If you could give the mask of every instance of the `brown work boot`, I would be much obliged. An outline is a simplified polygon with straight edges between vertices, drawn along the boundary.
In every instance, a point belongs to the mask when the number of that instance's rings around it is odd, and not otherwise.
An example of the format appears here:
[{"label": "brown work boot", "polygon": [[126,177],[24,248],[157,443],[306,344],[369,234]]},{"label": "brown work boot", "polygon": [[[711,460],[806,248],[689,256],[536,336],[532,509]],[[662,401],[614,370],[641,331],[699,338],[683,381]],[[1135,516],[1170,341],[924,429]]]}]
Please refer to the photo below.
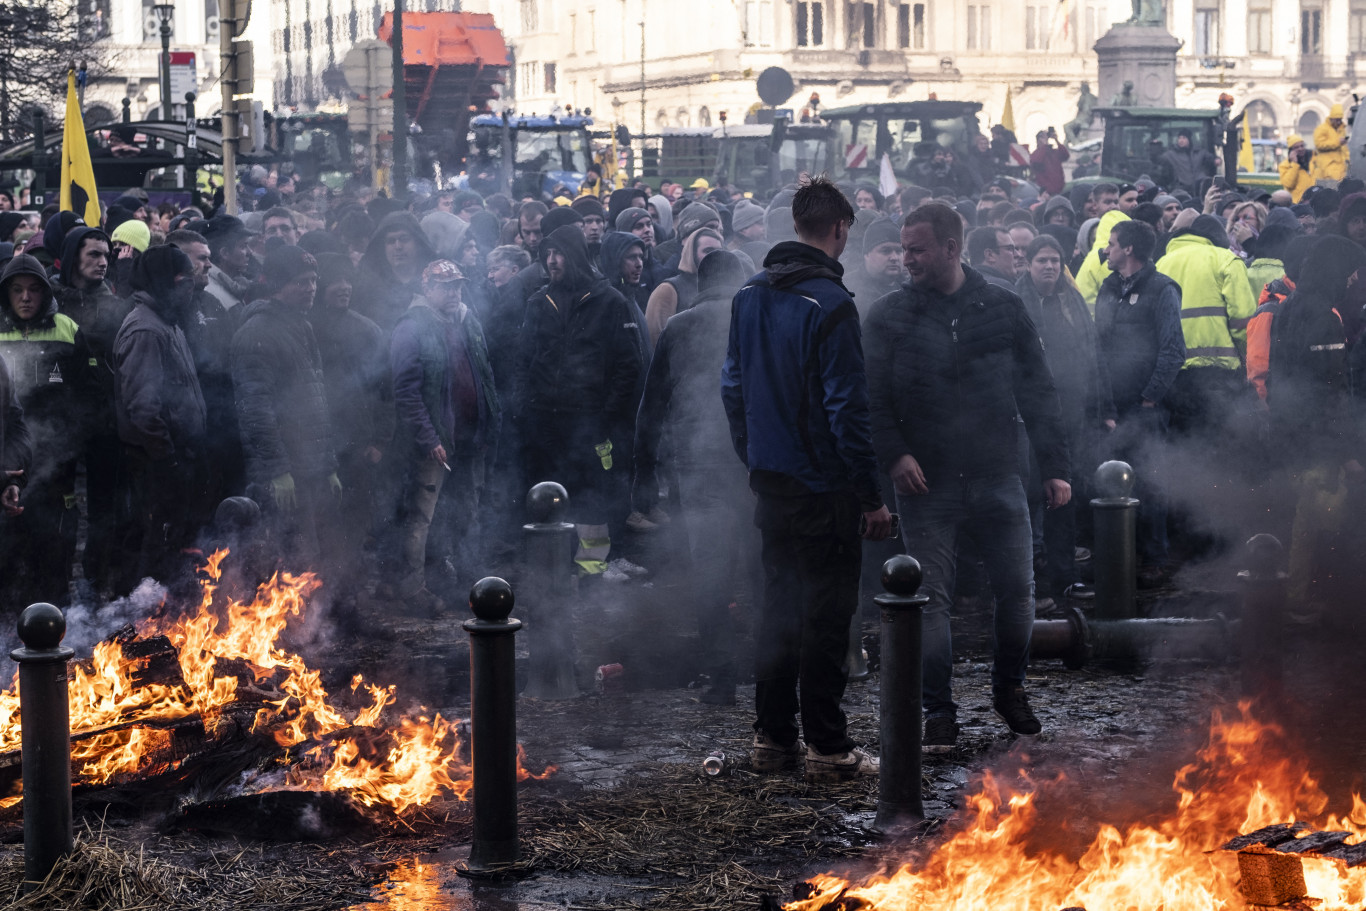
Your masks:
[{"label": "brown work boot", "polygon": [[799,740],[788,746],[781,745],[763,731],[756,731],[753,743],[751,757],[751,765],[754,771],[760,773],[769,773],[795,769],[802,758],[802,744]]},{"label": "brown work boot", "polygon": [[806,752],[805,779],[807,783],[824,783],[846,781],[861,777],[877,777],[879,773],[879,760],[858,748],[834,754],[822,754],[809,745]]}]

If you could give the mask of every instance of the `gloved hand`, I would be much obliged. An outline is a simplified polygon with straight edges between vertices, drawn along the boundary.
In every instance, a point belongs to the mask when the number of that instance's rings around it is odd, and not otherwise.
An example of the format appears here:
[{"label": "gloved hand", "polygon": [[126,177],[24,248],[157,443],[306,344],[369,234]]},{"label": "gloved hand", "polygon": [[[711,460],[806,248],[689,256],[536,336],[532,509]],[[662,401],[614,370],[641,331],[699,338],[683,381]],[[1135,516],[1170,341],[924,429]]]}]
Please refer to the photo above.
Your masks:
[{"label": "gloved hand", "polygon": [[341,499],[343,488],[338,476],[335,472],[328,476],[327,481],[330,493],[335,498]]},{"label": "gloved hand", "polygon": [[292,512],[296,507],[296,496],[295,483],[291,473],[286,473],[270,481],[271,490],[276,506],[281,512]]},{"label": "gloved hand", "polygon": [[612,441],[609,439],[601,443],[595,445],[595,451],[600,460],[603,470],[611,470],[613,466],[612,449]]}]

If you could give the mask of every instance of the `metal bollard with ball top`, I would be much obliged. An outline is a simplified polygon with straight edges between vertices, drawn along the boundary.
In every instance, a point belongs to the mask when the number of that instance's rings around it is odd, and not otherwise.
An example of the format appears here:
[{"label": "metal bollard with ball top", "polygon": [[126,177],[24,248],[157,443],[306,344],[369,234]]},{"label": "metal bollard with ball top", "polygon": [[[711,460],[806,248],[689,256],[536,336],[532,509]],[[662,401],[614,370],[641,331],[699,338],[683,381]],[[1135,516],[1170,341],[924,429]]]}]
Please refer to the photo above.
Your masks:
[{"label": "metal bollard with ball top", "polygon": [[1130,496],[1136,480],[1132,466],[1122,461],[1107,461],[1099,466],[1094,476],[1094,485],[1099,497],[1092,499],[1094,536],[1093,559],[1096,597],[1095,602],[1096,618],[1104,620],[1132,619],[1136,616],[1137,510],[1140,501]]},{"label": "metal bollard with ball top", "polygon": [[516,697],[514,659],[514,638],[522,623],[510,617],[515,601],[511,586],[503,578],[484,577],[471,588],[469,602],[476,618],[463,622],[463,627],[470,635],[473,838],[469,858],[458,871],[473,877],[496,878],[509,875],[519,858],[517,791]]},{"label": "metal bollard with ball top", "polygon": [[920,563],[908,555],[897,555],[884,562],[881,581],[886,593],[873,598],[881,613],[881,640],[882,644],[879,795],[873,828],[885,834],[891,834],[923,820],[925,816],[921,791],[922,708],[922,613],[929,596],[917,594],[923,578]]},{"label": "metal bollard with ball top", "polygon": [[572,613],[574,586],[574,551],[577,535],[575,526],[565,520],[569,506],[569,498],[564,486],[553,482],[541,482],[532,487],[527,496],[527,510],[530,523],[523,526],[526,581],[523,601],[530,609],[528,632],[529,669],[524,694],[533,698],[551,700],[576,698],[580,693],[575,676],[576,651],[573,638]]},{"label": "metal bollard with ball top", "polygon": [[11,652],[11,656],[19,665],[19,686],[22,738],[21,757],[25,858],[25,892],[32,891],[43,882],[61,857],[70,853],[73,846],[72,797],[67,664],[74,650],[60,645],[67,628],[62,612],[51,604],[39,603],[29,606],[20,617],[17,631],[24,646]]}]

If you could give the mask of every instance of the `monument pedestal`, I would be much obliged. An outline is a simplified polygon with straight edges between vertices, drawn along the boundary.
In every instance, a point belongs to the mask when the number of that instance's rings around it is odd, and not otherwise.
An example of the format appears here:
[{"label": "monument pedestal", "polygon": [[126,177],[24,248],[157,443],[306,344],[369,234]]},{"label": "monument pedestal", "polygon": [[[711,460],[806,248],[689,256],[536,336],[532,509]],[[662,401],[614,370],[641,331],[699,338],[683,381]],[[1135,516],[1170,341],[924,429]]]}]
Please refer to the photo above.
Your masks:
[{"label": "monument pedestal", "polygon": [[1117,96],[1122,95],[1126,81],[1132,83],[1132,107],[1175,107],[1176,55],[1182,43],[1161,26],[1121,23],[1113,26],[1094,46],[1098,59],[1098,97],[1100,106],[1111,106]]}]

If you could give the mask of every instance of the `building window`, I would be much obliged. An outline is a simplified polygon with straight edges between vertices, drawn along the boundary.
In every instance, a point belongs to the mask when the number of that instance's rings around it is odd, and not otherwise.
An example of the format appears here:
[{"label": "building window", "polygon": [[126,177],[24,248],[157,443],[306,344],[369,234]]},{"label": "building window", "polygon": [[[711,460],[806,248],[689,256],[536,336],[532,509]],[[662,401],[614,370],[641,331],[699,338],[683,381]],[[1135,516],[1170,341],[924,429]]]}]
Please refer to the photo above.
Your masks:
[{"label": "building window", "polygon": [[1352,54],[1366,54],[1366,4],[1359,4],[1354,2],[1349,11],[1349,37],[1348,51]]},{"label": "building window", "polygon": [[544,92],[548,94],[552,94],[556,92],[556,73],[557,65],[554,63],[545,63],[543,68],[544,78]]},{"label": "building window", "polygon": [[800,47],[819,47],[824,45],[824,3],[819,0],[799,0],[796,4],[796,44]]},{"label": "building window", "polygon": [[1248,16],[1248,45],[1249,53],[1255,55],[1268,55],[1272,53],[1272,12],[1270,0],[1250,0]]},{"label": "building window", "polygon": [[773,0],[748,0],[745,4],[745,42],[747,46],[769,47],[773,44],[772,33]]},{"label": "building window", "polygon": [[521,29],[522,33],[531,33],[537,31],[539,27],[537,3],[537,0],[521,0],[520,5]]},{"label": "building window", "polygon": [[847,4],[848,41],[850,47],[872,48],[876,46],[876,14],[874,4],[870,2],[856,2]]},{"label": "building window", "polygon": [[1220,52],[1220,23],[1221,13],[1218,0],[1197,0],[1196,4],[1194,24],[1194,51],[1197,56],[1206,57],[1217,56]]},{"label": "building window", "polygon": [[568,52],[570,55],[577,53],[577,13],[569,13],[569,43]]},{"label": "building window", "polygon": [[1323,37],[1322,33],[1323,11],[1321,7],[1315,4],[1304,3],[1301,9],[1301,25],[1300,32],[1302,56],[1313,57],[1321,56],[1323,52]]},{"label": "building window", "polygon": [[1049,5],[1031,4],[1026,9],[1026,49],[1039,51],[1048,50],[1052,23],[1052,11]]},{"label": "building window", "polygon": [[902,3],[897,5],[897,40],[899,49],[925,50],[926,12],[926,4],[922,3],[908,4]]},{"label": "building window", "polygon": [[968,50],[985,51],[991,50],[991,7],[986,4],[969,4],[967,8],[967,35],[966,46]]}]

